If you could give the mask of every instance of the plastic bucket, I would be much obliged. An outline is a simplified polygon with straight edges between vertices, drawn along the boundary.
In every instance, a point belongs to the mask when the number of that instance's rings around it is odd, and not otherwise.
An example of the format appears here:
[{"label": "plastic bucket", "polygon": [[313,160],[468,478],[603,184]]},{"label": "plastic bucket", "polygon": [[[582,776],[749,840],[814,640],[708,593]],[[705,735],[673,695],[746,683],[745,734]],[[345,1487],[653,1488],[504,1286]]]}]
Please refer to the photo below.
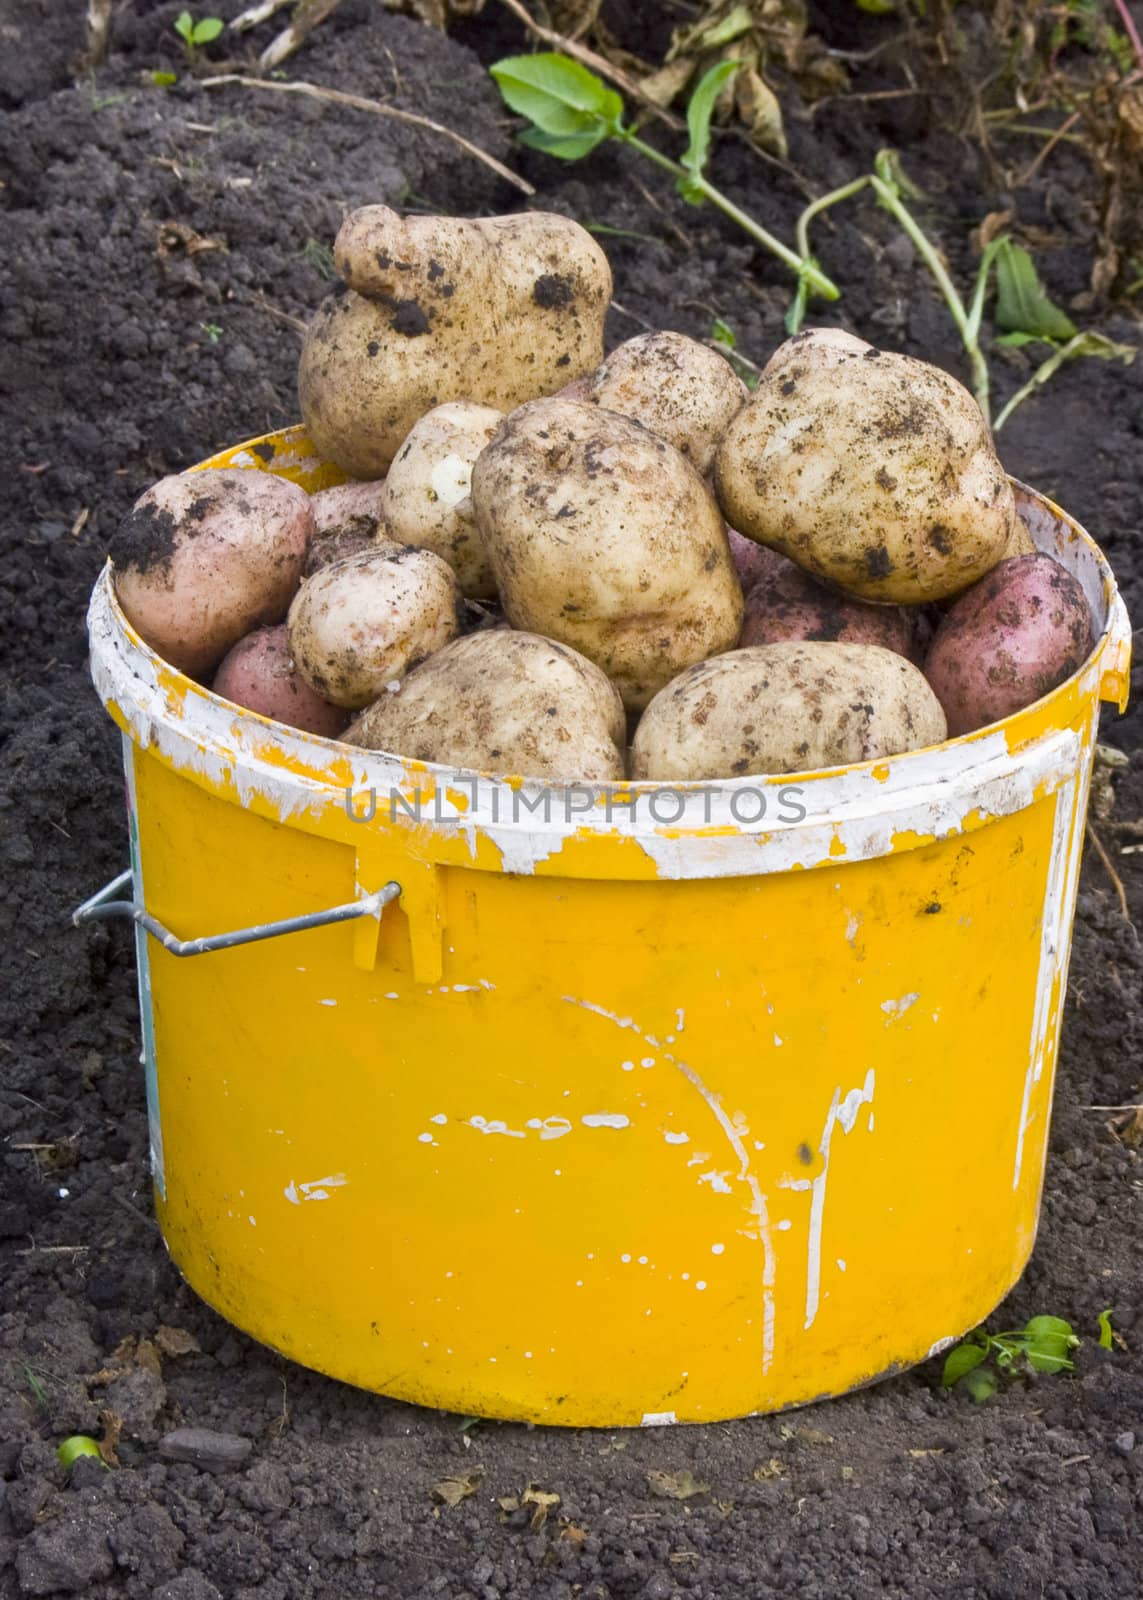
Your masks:
[{"label": "plastic bucket", "polygon": [[[1078,576],[1093,607],[1100,639],[1084,668],[1050,695],[1005,723],[927,751],[835,771],[709,785],[547,788],[532,781],[492,782],[341,746],[237,710],[158,660],[122,618],[105,571],[89,616],[93,681],[123,734],[133,842],[133,886],[157,1210],[170,1252],[193,1288],[238,1327],[306,1366],[406,1400],[493,1417],[600,1426],[735,1418],[836,1394],[924,1359],[985,1317],[1019,1276],[1034,1243],[1099,701],[1125,702],[1131,632],[1108,565],[1090,538],[1050,501],[1017,487],[1033,538]],[[339,480],[294,428],[204,462],[278,471],[312,489]],[[105,890],[80,915],[110,914]]]}]

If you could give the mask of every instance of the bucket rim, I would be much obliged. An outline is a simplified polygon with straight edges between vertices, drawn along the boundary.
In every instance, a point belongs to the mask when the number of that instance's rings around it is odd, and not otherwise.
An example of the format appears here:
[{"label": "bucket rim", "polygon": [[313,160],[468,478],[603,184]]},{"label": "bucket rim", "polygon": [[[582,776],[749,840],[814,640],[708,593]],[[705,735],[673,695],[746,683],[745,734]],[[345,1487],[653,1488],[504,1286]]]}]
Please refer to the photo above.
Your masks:
[{"label": "bucket rim", "polygon": [[[777,870],[873,857],[901,847],[898,837],[924,844],[1023,808],[1069,781],[1079,765],[1082,739],[1075,728],[1100,697],[1121,700],[1130,662],[1130,627],[1109,563],[1084,529],[1050,500],[1013,479],[1032,537],[1054,544],[1085,587],[1100,631],[1094,648],[1078,671],[1046,696],[1008,719],[917,751],[830,769],[705,781],[629,780],[559,784],[411,760],[297,730],[235,706],[167,664],[138,635],[117,604],[109,560],[94,587],[88,617],[93,680],[104,703],[129,738],[194,780],[231,794],[243,804],[328,834],[333,813],[360,839],[365,823],[411,827],[422,835],[463,834],[476,865],[478,832],[498,847],[500,869],[530,871],[573,838],[623,836],[651,851],[663,876],[705,876]],[[387,817],[377,812],[377,794],[389,796]],[[251,463],[265,468],[265,459],[238,445]],[[298,430],[284,430],[296,447]]]}]

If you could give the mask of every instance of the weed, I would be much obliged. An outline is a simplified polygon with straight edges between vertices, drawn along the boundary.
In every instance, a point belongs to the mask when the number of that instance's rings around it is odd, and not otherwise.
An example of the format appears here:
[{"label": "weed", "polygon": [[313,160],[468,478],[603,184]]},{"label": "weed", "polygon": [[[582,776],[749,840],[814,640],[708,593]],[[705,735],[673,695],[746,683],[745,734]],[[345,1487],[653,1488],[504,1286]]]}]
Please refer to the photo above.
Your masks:
[{"label": "weed", "polygon": [[[942,1388],[963,1388],[977,1403],[986,1400],[999,1389],[1003,1379],[1074,1370],[1070,1354],[1081,1342],[1068,1322],[1051,1314],[1032,1317],[1022,1330],[993,1334],[977,1329],[964,1341],[952,1349],[946,1358],[942,1374]],[[1104,1322],[1100,1318],[1100,1335],[1102,1344]]]},{"label": "weed", "polygon": [[211,323],[201,323],[200,327],[212,344],[216,344],[222,339],[224,332],[223,327],[217,324]]},{"label": "weed", "polygon": [[712,203],[795,274],[804,300],[812,294],[834,302],[841,293],[809,254],[799,254],[777,239],[709,182],[705,174],[710,148],[710,125],[717,95],[740,65],[733,61],[720,62],[705,74],[692,95],[687,112],[689,144],[677,163],[643,140],[623,121],[624,105],[620,95],[578,62],[559,54],[550,52],[504,59],[489,69],[510,109],[530,119],[532,125],[518,136],[524,144],[567,161],[579,160],[609,138],[626,146],[673,175],[678,192],[690,204]]},{"label": "weed", "polygon": [[196,64],[201,47],[216,40],[224,29],[224,21],[217,17],[206,17],[196,20],[189,11],[183,10],[176,19],[173,25],[175,31],[183,42],[188,65],[192,67]]}]

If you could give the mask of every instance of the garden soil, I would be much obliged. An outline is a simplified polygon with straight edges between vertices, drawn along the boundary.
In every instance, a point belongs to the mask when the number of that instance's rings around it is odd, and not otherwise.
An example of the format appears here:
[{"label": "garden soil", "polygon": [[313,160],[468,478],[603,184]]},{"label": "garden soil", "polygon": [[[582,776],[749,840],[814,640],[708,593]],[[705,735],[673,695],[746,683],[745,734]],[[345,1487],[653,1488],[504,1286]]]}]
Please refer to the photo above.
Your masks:
[{"label": "garden soil", "polygon": [[[345,210],[367,201],[475,215],[516,208],[521,197],[447,140],[357,111],[242,87],[202,88],[186,70],[170,4],[118,4],[111,57],[94,75],[77,70],[81,5],[3,0],[0,25],[3,543],[0,1032],[0,1595],[181,1600],[652,1600],[771,1596],[1119,1600],[1139,1593],[1143,1567],[1143,1165],[1107,1110],[1143,1099],[1143,957],[1106,868],[1091,851],[1082,882],[1041,1231],[1031,1265],[992,1326],[1015,1326],[1037,1311],[1065,1315],[1083,1336],[1075,1374],[1013,1383],[984,1405],[941,1390],[939,1360],[830,1404],[735,1424],[613,1433],[483,1425],[363,1393],[299,1369],[229,1328],[184,1285],[167,1257],[151,1213],[131,941],[119,928],[70,929],[69,911],[127,861],[118,739],[87,681],[84,606],[115,526],[145,485],[234,441],[292,422],[300,326],[329,288],[329,246]],[[654,171],[604,149],[574,168],[517,148],[485,66],[525,44],[517,24],[494,4],[446,37],[365,0],[346,0],[287,67],[294,76],[417,110],[455,127],[532,178],[540,203],[603,229],[616,277],[611,344],[654,324],[705,337],[719,316],[758,361],[778,343],[789,282],[714,213],[684,206]],[[1091,170],[1065,141],[1016,195],[995,192],[972,148],[940,127],[930,96],[882,95],[902,82],[873,62],[854,66],[854,90],[883,97],[787,108],[791,164],[816,193],[866,168],[881,144],[897,144],[956,273],[971,272],[970,228],[1012,205],[1054,296],[1112,337],[1140,343],[1140,324],[1087,294],[1094,249]],[[1130,367],[1091,362],[1066,369],[1000,435],[1007,469],[1063,502],[1105,545],[1136,617],[1143,616],[1143,357]],[[854,204],[818,229],[823,264],[846,288],[832,320],[962,373],[951,325],[914,256],[871,205]],[[716,178],[764,222],[788,235],[802,197],[796,180],[733,140],[719,142]],[[1099,831],[1143,929],[1143,758],[1136,756]],[[119,1428],[116,1468],[82,1460],[67,1478],[54,1456],[63,1436]],[[866,49],[884,23],[840,4],[814,16],[839,48]],[[647,56],[665,44],[672,13],[614,7],[618,33]],[[648,1474],[689,1471],[706,1490],[681,1501],[653,1495]],[[532,1485],[559,1497],[543,1521],[499,1505]],[[158,1443],[175,1428],[210,1430],[180,1462]],[[998,362],[1001,398],[1022,383],[1029,364],[1019,351]],[[1138,709],[1102,736],[1130,753],[1143,727]],[[440,1503],[433,1485],[460,1476],[474,1487],[455,1507]],[[1101,1350],[1096,1318],[1108,1306],[1120,1341]],[[247,37],[256,52],[281,19]]]}]

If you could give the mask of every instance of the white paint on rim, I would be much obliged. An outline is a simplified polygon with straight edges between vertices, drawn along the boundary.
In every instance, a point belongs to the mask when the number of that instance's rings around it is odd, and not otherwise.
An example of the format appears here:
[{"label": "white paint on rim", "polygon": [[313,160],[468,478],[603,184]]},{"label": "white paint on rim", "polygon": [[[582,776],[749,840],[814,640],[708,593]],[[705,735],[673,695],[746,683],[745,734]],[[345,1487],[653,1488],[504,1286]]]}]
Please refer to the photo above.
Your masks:
[{"label": "white paint on rim", "polygon": [[629,1117],[619,1113],[590,1113],[581,1117],[582,1124],[589,1128],[623,1129],[631,1125]]},{"label": "white paint on rim", "polygon": [[641,1427],[656,1427],[676,1424],[676,1413],[672,1411],[662,1411],[660,1412],[648,1412],[643,1414],[641,1420]]},{"label": "white paint on rim", "polygon": [[346,1186],[349,1180],[344,1173],[337,1173],[319,1179],[298,1183],[292,1178],[283,1191],[285,1198],[295,1205],[308,1201],[325,1201],[331,1197],[329,1191]]}]

